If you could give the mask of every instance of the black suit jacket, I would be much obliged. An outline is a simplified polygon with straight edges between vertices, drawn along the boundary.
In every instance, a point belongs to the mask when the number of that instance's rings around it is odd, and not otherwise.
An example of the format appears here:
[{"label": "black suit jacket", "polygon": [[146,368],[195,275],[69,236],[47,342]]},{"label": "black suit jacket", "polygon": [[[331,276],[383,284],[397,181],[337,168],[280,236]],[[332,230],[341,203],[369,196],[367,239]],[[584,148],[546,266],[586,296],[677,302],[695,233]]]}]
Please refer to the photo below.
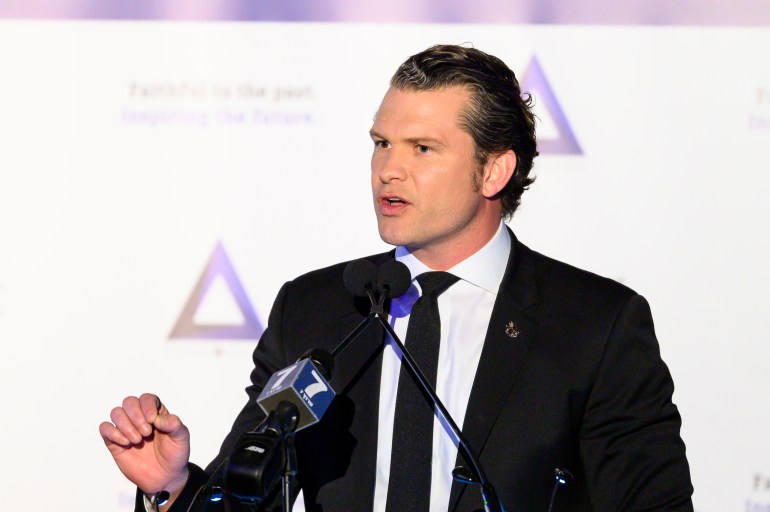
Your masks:
[{"label": "black suit jacket", "polygon": [[[680,437],[680,416],[671,400],[673,385],[668,369],[661,359],[648,305],[642,297],[618,283],[547,258],[519,243],[511,233],[513,242],[510,260],[494,307],[462,429],[500,495],[506,511],[546,512],[553,494],[555,468],[568,469],[575,477],[557,492],[553,510],[570,511],[622,512],[661,510],[691,511],[691,485],[684,445]],[[297,434],[299,479],[308,511],[342,512],[371,510],[374,495],[381,355],[385,331],[373,323],[338,359],[331,383],[338,395],[320,423]],[[227,455],[238,436],[258,424],[264,417],[255,400],[271,374],[292,363],[311,347],[331,349],[368,314],[368,301],[354,300],[343,284],[344,263],[306,274],[284,285],[277,297],[266,330],[255,351],[248,402],[222,445],[220,456],[207,468],[210,472]],[[449,511],[481,510],[479,490],[454,482],[451,493]],[[184,495],[203,483],[205,475],[196,468]],[[519,335],[511,337],[505,328],[513,321]],[[379,264],[393,255],[383,254],[369,258]],[[182,498],[172,510],[185,510]]]}]

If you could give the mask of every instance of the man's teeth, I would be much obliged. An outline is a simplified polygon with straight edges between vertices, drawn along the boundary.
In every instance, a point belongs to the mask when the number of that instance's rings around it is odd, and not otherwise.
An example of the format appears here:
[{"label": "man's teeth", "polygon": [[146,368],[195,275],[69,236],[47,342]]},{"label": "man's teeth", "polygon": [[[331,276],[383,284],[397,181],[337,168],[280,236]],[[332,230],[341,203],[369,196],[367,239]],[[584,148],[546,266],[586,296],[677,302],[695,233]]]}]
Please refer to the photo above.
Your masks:
[{"label": "man's teeth", "polygon": [[402,203],[403,201],[397,198],[388,198],[386,199],[390,204],[397,203]]}]

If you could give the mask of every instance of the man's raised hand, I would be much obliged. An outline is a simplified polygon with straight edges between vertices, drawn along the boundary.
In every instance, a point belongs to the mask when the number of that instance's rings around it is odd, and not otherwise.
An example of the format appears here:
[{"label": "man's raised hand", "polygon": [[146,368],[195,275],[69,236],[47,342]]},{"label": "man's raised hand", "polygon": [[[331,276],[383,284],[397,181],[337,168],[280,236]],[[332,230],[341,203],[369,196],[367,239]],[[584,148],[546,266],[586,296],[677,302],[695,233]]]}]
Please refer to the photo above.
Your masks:
[{"label": "man's raised hand", "polygon": [[124,399],[122,405],[113,409],[110,415],[112,422],[103,422],[99,428],[100,434],[122,473],[145,493],[151,495],[164,490],[170,493],[173,501],[183,487],[189,475],[187,465],[190,453],[190,438],[188,429],[181,421],[178,416],[170,414],[157,396],[152,394],[143,394],[139,398],[131,396]]}]

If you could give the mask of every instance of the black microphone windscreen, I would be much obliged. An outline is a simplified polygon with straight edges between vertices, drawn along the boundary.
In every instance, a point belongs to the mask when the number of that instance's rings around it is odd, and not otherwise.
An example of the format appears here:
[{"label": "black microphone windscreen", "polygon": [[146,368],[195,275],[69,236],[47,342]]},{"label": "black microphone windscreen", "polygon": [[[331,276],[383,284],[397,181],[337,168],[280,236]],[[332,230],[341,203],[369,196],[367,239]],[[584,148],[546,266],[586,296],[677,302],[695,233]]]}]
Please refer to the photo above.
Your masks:
[{"label": "black microphone windscreen", "polygon": [[377,275],[377,283],[378,287],[389,288],[388,297],[393,298],[403,295],[408,289],[411,283],[411,275],[407,266],[399,261],[393,259],[388,261],[379,267]]},{"label": "black microphone windscreen", "polygon": [[350,292],[357,296],[366,297],[368,289],[372,288],[377,276],[377,266],[369,260],[363,259],[351,261],[346,267],[343,274],[343,280],[346,287]]}]

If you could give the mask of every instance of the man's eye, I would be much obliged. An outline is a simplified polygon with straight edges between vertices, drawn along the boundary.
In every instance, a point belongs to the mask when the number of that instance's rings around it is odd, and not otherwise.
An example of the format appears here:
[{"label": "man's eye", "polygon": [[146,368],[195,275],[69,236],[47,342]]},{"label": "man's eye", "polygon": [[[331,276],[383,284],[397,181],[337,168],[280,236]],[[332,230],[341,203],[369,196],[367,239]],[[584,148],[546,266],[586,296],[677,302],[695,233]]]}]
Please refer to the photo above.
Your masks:
[{"label": "man's eye", "polygon": [[374,145],[376,149],[386,149],[389,147],[389,143],[387,141],[383,140],[374,140]]},{"label": "man's eye", "polygon": [[429,146],[423,145],[417,145],[416,147],[418,152],[424,154],[425,154],[429,153],[431,148]]}]

